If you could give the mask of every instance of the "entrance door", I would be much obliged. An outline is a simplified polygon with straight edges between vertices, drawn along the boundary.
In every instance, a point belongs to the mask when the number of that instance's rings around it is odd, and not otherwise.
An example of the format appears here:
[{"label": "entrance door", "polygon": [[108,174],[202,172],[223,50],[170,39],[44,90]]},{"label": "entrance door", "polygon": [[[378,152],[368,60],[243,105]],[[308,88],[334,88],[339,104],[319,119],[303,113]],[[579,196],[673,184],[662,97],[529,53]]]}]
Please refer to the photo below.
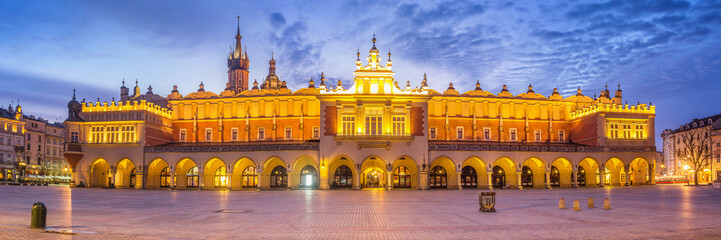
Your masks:
[{"label": "entrance door", "polygon": [[500,189],[504,188],[506,184],[505,179],[505,171],[500,166],[496,166],[494,167],[493,168],[492,179],[493,187],[496,188]]},{"label": "entrance door", "polygon": [[553,166],[552,165],[550,176],[550,185],[553,187],[560,187],[560,173],[557,167]]},{"label": "entrance door", "polygon": [[277,166],[271,171],[270,186],[272,188],[286,188],[287,186],[287,173],[285,167],[281,166]]},{"label": "entrance door", "polygon": [[583,167],[579,166],[578,169],[577,177],[578,185],[581,187],[585,187],[586,185],[586,175],[585,170]]},{"label": "entrance door", "polygon": [[447,188],[447,176],[446,172],[444,168],[440,166],[436,166],[431,169],[429,182],[430,188]]},{"label": "entrance door", "polygon": [[394,179],[393,180],[393,184],[394,188],[411,188],[412,178],[411,179],[412,176],[410,171],[407,167],[403,166],[399,166],[394,170],[393,175]]},{"label": "entrance door", "polygon": [[462,170],[461,181],[462,179],[462,185],[464,188],[467,187],[471,187],[475,188],[477,185],[477,173],[475,169],[471,166],[465,166]]},{"label": "entrance door", "polygon": [[309,165],[306,165],[301,171],[300,187],[307,188],[313,188],[316,186],[316,182],[317,176],[316,170],[313,166]]},{"label": "entrance door", "polygon": [[384,187],[381,185],[381,181],[383,177],[383,173],[377,169],[372,171],[367,174],[366,183],[366,188],[377,188]]}]

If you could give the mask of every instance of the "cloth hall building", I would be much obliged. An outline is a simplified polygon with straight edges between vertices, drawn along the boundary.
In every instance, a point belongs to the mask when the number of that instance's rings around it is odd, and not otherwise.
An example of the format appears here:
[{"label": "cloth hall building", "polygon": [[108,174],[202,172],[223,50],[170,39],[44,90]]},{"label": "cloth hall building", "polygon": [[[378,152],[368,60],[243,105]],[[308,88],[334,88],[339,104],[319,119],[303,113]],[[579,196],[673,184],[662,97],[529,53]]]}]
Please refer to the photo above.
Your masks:
[{"label": "cloth hall building", "polygon": [[334,84],[322,74],[319,79],[310,79],[307,88],[292,90],[276,75],[275,60],[270,59],[268,76],[261,82],[248,83],[249,58],[241,44],[241,36],[238,30],[235,47],[228,55],[228,81],[225,89],[216,93],[205,89],[201,82],[197,91],[181,94],[177,86],[166,96],[155,94],[150,87],[144,95],[136,83],[132,95],[123,82],[120,101],[102,102],[79,102],[74,98],[68,104],[69,116],[65,122],[67,138],[65,157],[71,165],[73,184],[91,187],[141,188],[150,189],[286,189],[309,188],[325,189],[348,188],[424,189],[435,188],[455,189],[556,188],[654,184],[654,165],[655,161],[654,130],[655,107],[647,104],[629,105],[623,103],[620,85],[613,97],[607,88],[596,99],[583,95],[580,88],[575,95],[564,97],[555,90],[548,96],[536,93],[530,84],[526,92],[514,95],[504,86],[500,93],[495,94],[481,88],[479,84],[469,91],[457,91],[451,83],[444,91],[429,89],[426,76],[415,89],[409,81],[397,81],[392,70],[391,53],[384,61],[373,37],[373,45],[364,61],[357,55],[352,86],[344,86],[340,80]]}]

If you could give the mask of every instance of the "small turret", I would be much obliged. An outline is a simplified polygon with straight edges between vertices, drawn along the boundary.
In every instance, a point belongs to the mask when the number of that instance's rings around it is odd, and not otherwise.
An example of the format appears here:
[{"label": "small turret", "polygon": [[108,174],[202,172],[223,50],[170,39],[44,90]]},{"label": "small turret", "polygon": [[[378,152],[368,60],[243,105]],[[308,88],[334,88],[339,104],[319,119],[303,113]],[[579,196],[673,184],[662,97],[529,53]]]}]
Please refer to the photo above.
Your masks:
[{"label": "small turret", "polygon": [[321,81],[319,87],[320,90],[326,90],[326,87],[324,74],[322,71],[321,76]]},{"label": "small turret", "polygon": [[122,86],[120,88],[120,97],[121,101],[125,101],[128,100],[129,96],[129,90],[125,85],[125,81],[123,78],[122,82]]},{"label": "small turret", "polygon": [[478,91],[482,91],[481,85],[478,79],[477,81],[475,90]]},{"label": "small turret", "polygon": [[421,89],[425,91],[426,91],[430,88],[429,87],[427,83],[427,76],[425,72],[424,75],[421,85]]},{"label": "small turret", "polygon": [[72,100],[68,102],[67,106],[68,110],[68,118],[65,120],[68,121],[74,122],[81,121],[85,121],[79,117],[79,113],[81,112],[82,108],[82,104],[76,100],[75,89],[73,89],[73,93]]},{"label": "small turret", "polygon": [[615,92],[615,95],[613,99],[614,104],[621,105],[622,101],[622,91],[620,87],[620,80],[618,83],[618,88]]}]

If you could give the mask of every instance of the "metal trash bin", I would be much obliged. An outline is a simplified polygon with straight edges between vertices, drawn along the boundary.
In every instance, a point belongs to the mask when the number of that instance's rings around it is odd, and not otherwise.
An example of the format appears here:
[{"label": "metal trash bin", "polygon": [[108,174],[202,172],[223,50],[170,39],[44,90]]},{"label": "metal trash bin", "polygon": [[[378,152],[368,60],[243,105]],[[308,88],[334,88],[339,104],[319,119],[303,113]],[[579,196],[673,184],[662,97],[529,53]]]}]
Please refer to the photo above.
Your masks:
[{"label": "metal trash bin", "polygon": [[45,228],[46,226],[46,221],[47,209],[45,205],[41,202],[38,202],[33,205],[31,212],[31,223],[30,227],[33,228]]}]

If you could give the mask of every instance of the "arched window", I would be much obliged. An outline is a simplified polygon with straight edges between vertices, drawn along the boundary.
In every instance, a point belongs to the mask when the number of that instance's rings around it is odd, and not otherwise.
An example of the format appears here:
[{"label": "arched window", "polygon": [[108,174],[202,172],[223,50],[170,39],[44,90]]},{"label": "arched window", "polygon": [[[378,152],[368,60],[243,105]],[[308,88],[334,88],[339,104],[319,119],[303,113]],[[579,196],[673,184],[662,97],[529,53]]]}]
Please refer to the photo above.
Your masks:
[{"label": "arched window", "polygon": [[191,168],[190,168],[186,175],[187,177],[187,187],[190,188],[194,188],[199,186],[199,181],[198,168],[199,167],[195,166]]},{"label": "arched window", "polygon": [[242,174],[242,187],[247,187],[251,188],[257,186],[257,175],[255,166],[252,166],[252,165],[245,168]]},{"label": "arched window", "polygon": [[500,189],[506,186],[505,178],[505,172],[503,168],[499,166],[495,166],[492,170],[492,184],[494,188],[498,188]]},{"label": "arched window", "polygon": [[271,171],[270,186],[272,188],[286,188],[287,186],[287,173],[285,167],[281,166],[277,166]]},{"label": "arched window", "polygon": [[461,179],[463,188],[464,187],[477,187],[477,173],[475,169],[471,166],[466,166],[462,168],[462,170]]},{"label": "arched window", "polygon": [[166,188],[170,186],[171,177],[168,170],[168,167],[166,167],[161,171],[160,176],[160,187],[162,188]]},{"label": "arched window", "polygon": [[530,167],[526,166],[523,166],[522,168],[521,179],[523,188],[524,187],[533,187],[533,173]]},{"label": "arched window", "polygon": [[556,166],[552,166],[551,168],[550,177],[550,186],[553,187],[560,187],[560,174],[559,170]]},{"label": "arched window", "polygon": [[585,170],[582,166],[578,166],[578,170],[577,177],[578,185],[582,187],[585,187],[586,185],[586,174]]},{"label": "arched window", "polygon": [[130,178],[130,188],[134,188],[136,184],[136,172],[135,168],[133,168],[130,173],[129,180]]},{"label": "arched window", "polygon": [[411,188],[412,178],[411,172],[410,171],[407,167],[403,166],[399,166],[394,170],[393,175],[393,184],[394,188]]},{"label": "arched window", "polygon": [[216,170],[214,174],[214,187],[226,187],[227,185],[227,176],[226,167],[224,166],[222,166],[217,169]]},{"label": "arched window", "polygon": [[301,168],[300,178],[301,176],[300,183],[300,187],[306,187],[311,188],[316,186],[317,175],[317,171],[314,167],[310,165],[306,165],[302,170]]},{"label": "arched window", "polygon": [[334,178],[334,182],[333,186],[336,188],[349,188],[353,185],[352,178],[352,172],[351,170],[348,166],[344,165],[340,165],[335,171]]},{"label": "arched window", "polygon": [[431,170],[429,174],[430,175],[429,184],[430,188],[446,188],[447,186],[447,175],[446,171],[443,167],[439,166],[434,166]]}]

